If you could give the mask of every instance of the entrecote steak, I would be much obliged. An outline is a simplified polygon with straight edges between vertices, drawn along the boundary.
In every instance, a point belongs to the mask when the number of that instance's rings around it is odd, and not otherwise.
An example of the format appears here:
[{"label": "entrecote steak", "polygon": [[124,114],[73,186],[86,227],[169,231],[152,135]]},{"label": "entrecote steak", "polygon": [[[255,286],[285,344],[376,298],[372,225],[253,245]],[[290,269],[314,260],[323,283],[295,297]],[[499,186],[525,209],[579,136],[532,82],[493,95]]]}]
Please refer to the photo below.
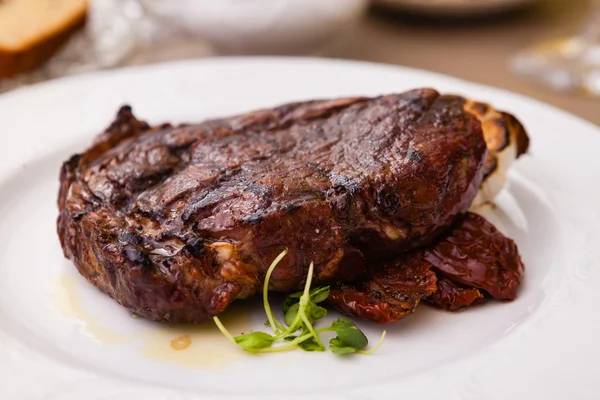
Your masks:
[{"label": "entrecote steak", "polygon": [[[309,264],[315,262],[315,283],[351,282],[365,276],[367,260],[390,256],[430,243],[450,226],[471,206],[489,163],[483,129],[487,129],[473,103],[458,96],[442,95],[430,88],[379,97],[300,102],[228,118],[212,120],[197,124],[150,126],[134,117],[129,107],[122,107],[113,123],[98,136],[90,148],[64,162],[60,178],[58,231],[65,256],[73,261],[82,275],[130,310],[149,319],[177,322],[200,322],[223,311],[234,299],[250,297],[260,290],[267,267],[285,247],[290,251],[274,271],[269,290],[286,291],[297,289],[303,284]],[[504,135],[522,131],[520,123],[500,124]],[[511,116],[499,113],[500,123]]]}]

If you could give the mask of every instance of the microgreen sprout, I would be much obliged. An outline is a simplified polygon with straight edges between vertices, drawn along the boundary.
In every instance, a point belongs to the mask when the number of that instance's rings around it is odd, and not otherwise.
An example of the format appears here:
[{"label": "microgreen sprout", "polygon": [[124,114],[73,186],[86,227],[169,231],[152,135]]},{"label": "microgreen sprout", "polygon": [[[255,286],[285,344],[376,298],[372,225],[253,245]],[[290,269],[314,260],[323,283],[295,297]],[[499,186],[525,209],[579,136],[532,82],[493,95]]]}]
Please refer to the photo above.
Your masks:
[{"label": "microgreen sprout", "polygon": [[[234,337],[223,325],[217,316],[213,317],[215,323],[219,329],[226,337],[246,351],[256,353],[280,352],[299,348],[305,351],[325,351],[326,348],[319,337],[319,333],[330,332],[335,332],[337,336],[329,341],[329,348],[333,353],[338,355],[355,353],[370,354],[377,350],[381,345],[385,336],[386,332],[384,331],[377,346],[369,350],[365,350],[368,344],[368,339],[353,322],[345,318],[338,318],[328,327],[315,330],[313,326],[314,322],[327,316],[327,310],[317,304],[326,300],[330,292],[330,286],[310,288],[314,272],[314,263],[310,264],[305,285],[303,291],[298,292],[288,295],[284,301],[282,309],[284,316],[284,326],[275,316],[268,300],[268,294],[269,282],[274,269],[287,253],[287,249],[277,256],[267,270],[263,287],[263,302],[267,320],[265,325],[271,327],[273,334],[257,331]],[[273,344],[281,340],[287,343],[273,347]]]}]

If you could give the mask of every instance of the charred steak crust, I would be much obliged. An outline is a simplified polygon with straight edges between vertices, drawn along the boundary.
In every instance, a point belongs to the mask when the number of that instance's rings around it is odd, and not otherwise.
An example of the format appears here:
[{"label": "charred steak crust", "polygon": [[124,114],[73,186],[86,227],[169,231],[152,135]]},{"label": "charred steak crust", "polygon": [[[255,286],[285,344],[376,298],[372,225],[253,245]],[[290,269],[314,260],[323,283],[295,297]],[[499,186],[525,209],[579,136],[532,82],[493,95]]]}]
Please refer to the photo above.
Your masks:
[{"label": "charred steak crust", "polygon": [[65,256],[73,261],[83,276],[135,313],[150,319],[177,322],[200,322],[224,310],[233,299],[249,297],[258,291],[269,263],[286,247],[290,250],[273,274],[270,289],[284,291],[300,287],[310,262],[314,260],[317,284],[356,278],[365,272],[365,257],[402,251],[428,243],[468,208],[481,182],[486,146],[477,116],[464,110],[464,99],[423,89],[374,98],[355,98],[297,103],[192,125],[150,127],[133,116],[130,107],[123,107],[112,125],[83,153],[74,156],[62,166],[60,181],[58,231]]}]

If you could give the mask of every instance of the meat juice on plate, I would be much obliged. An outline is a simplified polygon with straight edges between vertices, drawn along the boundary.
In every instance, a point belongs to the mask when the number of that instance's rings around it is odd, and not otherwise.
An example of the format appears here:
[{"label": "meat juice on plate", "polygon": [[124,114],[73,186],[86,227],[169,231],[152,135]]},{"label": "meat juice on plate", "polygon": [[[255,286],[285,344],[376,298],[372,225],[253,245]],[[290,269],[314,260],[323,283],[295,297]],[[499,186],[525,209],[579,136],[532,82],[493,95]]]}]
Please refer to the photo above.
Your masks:
[{"label": "meat juice on plate", "polygon": [[56,277],[53,281],[51,289],[52,297],[52,306],[55,311],[62,316],[68,319],[76,321],[79,326],[78,331],[82,334],[89,337],[94,340],[109,345],[122,344],[127,341],[126,337],[120,333],[103,325],[99,320],[88,313],[77,293],[77,284],[73,277],[65,274]]},{"label": "meat juice on plate", "polygon": [[[224,366],[241,356],[242,352],[223,336],[215,325],[211,323],[199,325],[171,325],[151,322],[140,319],[139,330],[134,333],[127,333],[108,326],[86,309],[85,302],[78,290],[77,283],[73,276],[61,274],[52,281],[50,291],[52,295],[52,308],[61,316],[76,323],[80,333],[103,345],[118,347],[136,343],[138,353],[143,357],[191,369],[201,369]],[[247,332],[251,324],[251,319],[246,309],[254,306],[250,304],[236,304],[220,317],[234,332]]]}]

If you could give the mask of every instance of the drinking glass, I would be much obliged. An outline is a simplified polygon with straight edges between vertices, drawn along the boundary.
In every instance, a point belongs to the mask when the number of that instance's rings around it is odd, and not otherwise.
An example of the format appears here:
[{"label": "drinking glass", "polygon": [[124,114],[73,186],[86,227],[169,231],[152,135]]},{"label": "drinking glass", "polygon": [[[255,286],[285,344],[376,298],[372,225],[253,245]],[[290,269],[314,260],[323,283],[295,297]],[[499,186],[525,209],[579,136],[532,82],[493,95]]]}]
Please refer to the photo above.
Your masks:
[{"label": "drinking glass", "polygon": [[600,5],[596,5],[593,10],[587,22],[579,32],[570,37],[553,40],[536,45],[514,56],[511,61],[511,68],[517,73],[538,81],[554,89],[565,91],[582,91],[593,96],[600,96]]}]

